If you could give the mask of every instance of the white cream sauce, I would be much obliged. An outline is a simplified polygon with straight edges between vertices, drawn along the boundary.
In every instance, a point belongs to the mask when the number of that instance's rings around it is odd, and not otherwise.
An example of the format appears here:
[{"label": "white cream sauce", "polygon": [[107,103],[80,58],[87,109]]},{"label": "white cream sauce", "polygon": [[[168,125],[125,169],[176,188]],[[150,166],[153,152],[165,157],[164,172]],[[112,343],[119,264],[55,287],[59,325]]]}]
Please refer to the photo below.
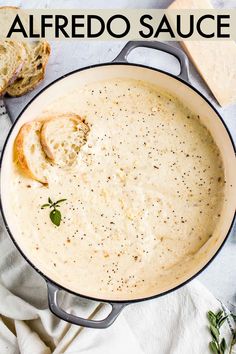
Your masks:
[{"label": "white cream sauce", "polygon": [[[30,258],[45,274],[66,287],[82,294],[109,299],[132,299],[155,294],[179,283],[180,279],[187,274],[205,243],[212,237],[220,216],[224,192],[224,173],[221,158],[217,147],[208,131],[200,122],[199,117],[194,115],[175,98],[144,82],[121,79],[94,83],[69,93],[45,109],[45,114],[56,112],[74,112],[83,117],[90,127],[87,144],[81,148],[77,165],[70,170],[59,169],[55,166],[47,187],[26,178],[20,174],[14,163],[8,183],[9,189],[8,208],[11,208],[12,222],[16,223],[19,232],[17,242]],[[68,199],[60,207],[63,218],[61,225],[57,227],[51,223],[48,209],[41,209],[42,204],[47,203],[48,197],[55,201],[62,198]]]}]

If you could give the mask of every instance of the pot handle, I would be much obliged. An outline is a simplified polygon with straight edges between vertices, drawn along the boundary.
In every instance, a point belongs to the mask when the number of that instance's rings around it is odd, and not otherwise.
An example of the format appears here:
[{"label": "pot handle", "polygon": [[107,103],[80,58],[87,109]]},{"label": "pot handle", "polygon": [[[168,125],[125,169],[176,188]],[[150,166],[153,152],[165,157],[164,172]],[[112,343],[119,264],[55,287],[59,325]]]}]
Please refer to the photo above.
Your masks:
[{"label": "pot handle", "polygon": [[104,319],[100,320],[94,320],[82,318],[68,313],[61,308],[58,303],[58,296],[61,289],[57,286],[47,281],[48,293],[48,301],[51,312],[61,319],[70,323],[84,327],[94,328],[101,329],[109,327],[116,319],[120,313],[127,304],[128,303],[118,303],[112,302],[108,303],[112,306],[112,309],[108,316]]},{"label": "pot handle", "polygon": [[181,70],[179,75],[176,75],[179,77],[184,80],[189,82],[189,61],[187,55],[180,49],[165,43],[156,41],[129,41],[124,47],[118,55],[113,61],[113,62],[122,63],[127,62],[127,58],[130,52],[134,49],[139,47],[143,47],[150,48],[162,51],[172,55],[177,58],[180,64],[180,68]]}]

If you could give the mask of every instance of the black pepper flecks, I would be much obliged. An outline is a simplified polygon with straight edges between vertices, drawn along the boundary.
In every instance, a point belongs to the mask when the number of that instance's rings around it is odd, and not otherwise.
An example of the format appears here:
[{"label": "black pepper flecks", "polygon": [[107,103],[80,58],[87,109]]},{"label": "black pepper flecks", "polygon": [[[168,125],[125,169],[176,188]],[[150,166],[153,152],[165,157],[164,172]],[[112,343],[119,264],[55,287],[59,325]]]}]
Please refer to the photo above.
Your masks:
[{"label": "black pepper flecks", "polygon": [[[97,287],[100,292],[107,290],[111,293],[134,293],[150,287],[157,287],[171,276],[179,278],[184,271],[184,260],[193,256],[214,233],[214,228],[221,215],[221,205],[225,181],[222,163],[219,152],[206,128],[201,125],[201,117],[194,115],[174,98],[140,82],[132,81],[118,80],[114,83],[107,82],[89,86],[79,93],[78,112],[90,126],[89,139],[78,154],[78,169],[65,177],[69,182],[67,197],[63,212],[62,232],[53,229],[54,234],[42,236],[43,244],[48,236],[53,238],[55,248],[61,246],[64,254],[51,254],[51,264],[56,264],[54,271],[63,273],[66,266],[78,277],[78,284],[82,274],[83,255],[87,252],[87,279],[93,279],[93,269],[97,269]],[[40,221],[42,211],[37,209],[33,222],[39,234],[43,234],[49,224]],[[58,191],[63,194],[64,179],[62,170],[58,177]],[[71,109],[75,98],[72,94],[63,108]],[[41,244],[36,254],[40,256]],[[34,188],[29,188],[27,192],[34,192]]]}]

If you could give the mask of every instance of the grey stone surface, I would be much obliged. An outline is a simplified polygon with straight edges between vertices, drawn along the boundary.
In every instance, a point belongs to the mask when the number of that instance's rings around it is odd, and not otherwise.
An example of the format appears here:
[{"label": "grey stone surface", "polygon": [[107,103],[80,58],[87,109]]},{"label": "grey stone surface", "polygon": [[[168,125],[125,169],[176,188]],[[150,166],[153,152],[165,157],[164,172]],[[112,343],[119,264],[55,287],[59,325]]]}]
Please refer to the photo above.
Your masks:
[{"label": "grey stone surface", "polygon": [[[51,43],[52,48],[52,52],[48,66],[46,78],[34,91],[20,98],[6,98],[5,102],[12,117],[17,117],[20,112],[30,99],[45,86],[62,75],[76,69],[92,64],[104,62],[108,62],[116,56],[124,44],[124,42],[112,41],[114,42],[91,42],[71,40],[66,42],[60,41]],[[223,249],[206,270],[198,277],[216,296],[224,301],[228,301],[236,303],[236,229],[235,227]],[[5,5],[18,5],[23,7],[38,8],[48,7],[55,8],[122,8],[126,7],[153,8],[166,8],[171,2],[171,0],[147,0],[137,1],[133,0],[107,1],[80,0],[82,1],[70,0],[63,1],[59,0],[3,1],[0,0],[0,6]],[[175,59],[165,54],[145,49],[138,49],[130,55],[129,60],[136,62],[154,66],[173,73],[178,73],[178,66]],[[191,64],[191,82],[196,87],[205,95],[209,98],[221,114],[230,131],[236,142],[236,104],[223,109],[218,106],[203,81],[199,76],[194,67]],[[221,0],[213,0],[214,7],[236,7],[236,0],[225,1]],[[172,42],[173,45],[178,46],[177,42]]]}]

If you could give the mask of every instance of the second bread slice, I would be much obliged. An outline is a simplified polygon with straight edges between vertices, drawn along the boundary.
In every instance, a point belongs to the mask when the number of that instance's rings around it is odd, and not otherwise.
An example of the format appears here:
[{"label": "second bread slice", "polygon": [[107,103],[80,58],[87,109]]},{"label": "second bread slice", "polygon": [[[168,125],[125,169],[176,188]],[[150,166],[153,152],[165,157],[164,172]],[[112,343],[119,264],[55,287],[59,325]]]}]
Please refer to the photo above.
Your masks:
[{"label": "second bread slice", "polygon": [[75,162],[78,154],[81,148],[86,142],[86,138],[89,131],[89,128],[87,124],[85,124],[79,116],[74,114],[63,114],[50,118],[45,121],[42,127],[41,134],[41,143],[44,150],[47,156],[53,163],[57,164],[62,167],[68,167],[72,166]]}]

